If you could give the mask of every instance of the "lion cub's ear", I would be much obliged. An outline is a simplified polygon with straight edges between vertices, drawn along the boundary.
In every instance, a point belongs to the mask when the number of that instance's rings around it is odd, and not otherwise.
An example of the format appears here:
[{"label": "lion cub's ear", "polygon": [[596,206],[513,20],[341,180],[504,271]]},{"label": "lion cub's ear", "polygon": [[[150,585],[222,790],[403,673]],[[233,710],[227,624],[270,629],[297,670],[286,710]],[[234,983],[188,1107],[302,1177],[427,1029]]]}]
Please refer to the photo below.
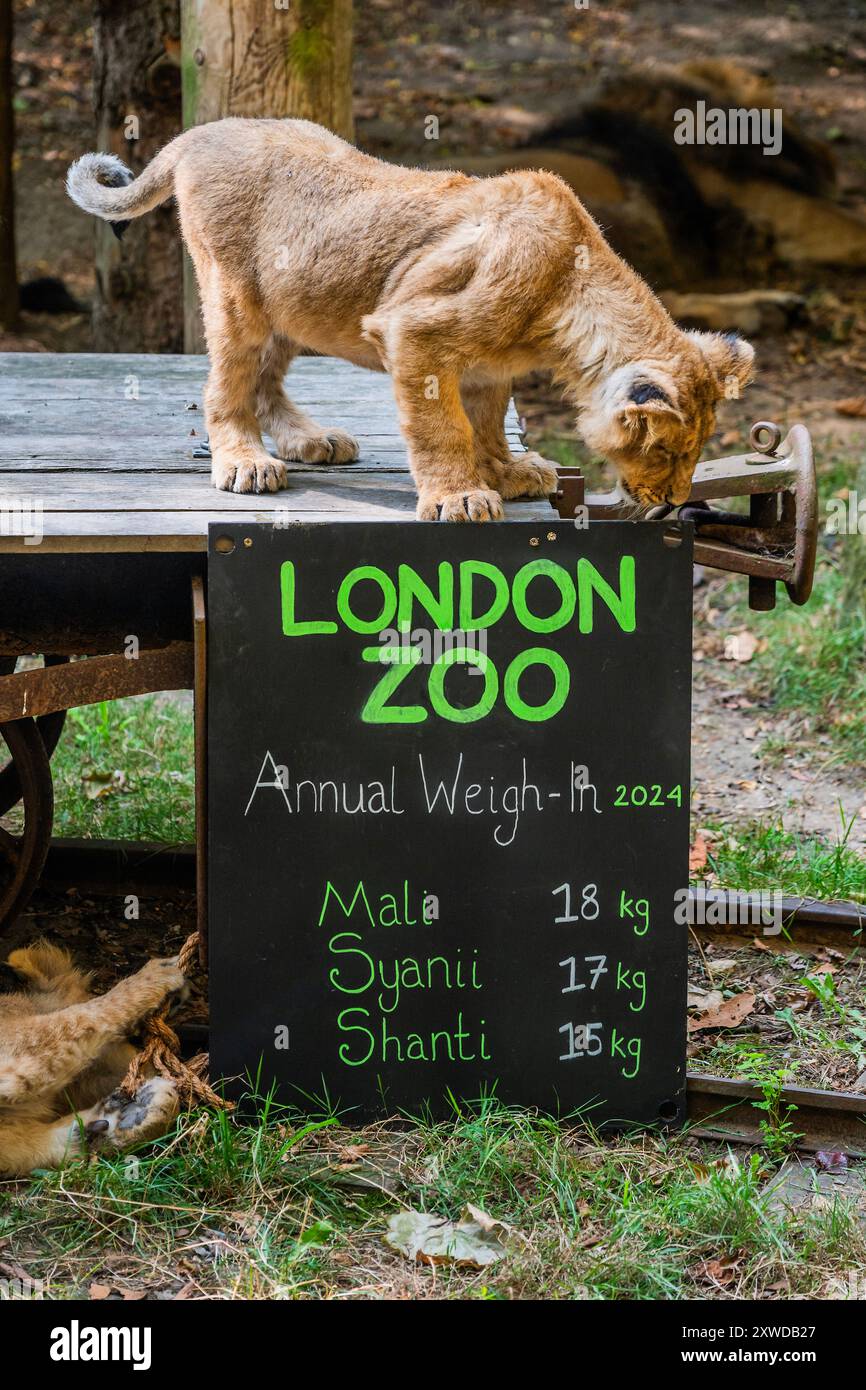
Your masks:
[{"label": "lion cub's ear", "polygon": [[667,389],[656,381],[636,377],[629,388],[628,397],[622,412],[622,424],[633,439],[644,435],[646,445],[651,445],[666,438],[682,425],[682,416],[675,406]]},{"label": "lion cub's ear", "polygon": [[689,335],[700,349],[716,381],[720,398],[730,394],[729,387],[732,382],[736,383],[738,389],[745,388],[753,378],[755,353],[752,345],[735,333],[719,334],[693,331]]}]

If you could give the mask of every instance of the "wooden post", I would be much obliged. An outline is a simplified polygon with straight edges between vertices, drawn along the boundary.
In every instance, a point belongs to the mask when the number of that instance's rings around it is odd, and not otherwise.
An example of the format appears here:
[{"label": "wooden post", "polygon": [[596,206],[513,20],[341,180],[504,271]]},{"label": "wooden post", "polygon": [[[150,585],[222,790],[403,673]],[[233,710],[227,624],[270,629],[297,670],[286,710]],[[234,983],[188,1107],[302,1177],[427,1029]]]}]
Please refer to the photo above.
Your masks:
[{"label": "wooden post", "polygon": [[[181,128],[180,18],[177,0],[96,0],[94,11],[94,97],[98,150],[115,153],[138,173]],[[133,220],[119,242],[109,223],[96,218],[96,290],[93,315],[93,346],[98,352],[181,352],[183,345],[182,285],[183,264],[176,214],[170,201],[141,219]]]},{"label": "wooden post", "polygon": [[[352,37],[352,0],[182,0],[182,30],[183,122],[185,127],[230,116],[299,117],[314,121],[349,139],[353,137],[351,67]],[[185,351],[203,352],[204,342],[196,285],[189,257],[185,257],[184,280]]]},{"label": "wooden post", "polygon": [[12,0],[0,0],[0,327],[13,332],[18,328],[19,301],[17,279],[14,212],[13,155],[14,151],[14,121],[12,75],[12,41],[13,33]]}]

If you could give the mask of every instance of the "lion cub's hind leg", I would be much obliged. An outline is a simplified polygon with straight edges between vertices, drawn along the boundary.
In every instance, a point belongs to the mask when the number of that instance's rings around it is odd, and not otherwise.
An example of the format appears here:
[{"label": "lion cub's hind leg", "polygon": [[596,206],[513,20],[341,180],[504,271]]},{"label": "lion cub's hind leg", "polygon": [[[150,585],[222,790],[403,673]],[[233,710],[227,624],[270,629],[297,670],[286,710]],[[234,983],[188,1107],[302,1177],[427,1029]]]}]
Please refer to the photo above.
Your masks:
[{"label": "lion cub's hind leg", "polygon": [[470,378],[461,381],[461,395],[467,415],[472,425],[479,464],[486,477],[488,486],[496,490],[505,500],[549,496],[557,487],[556,467],[533,450],[519,455],[512,453],[505,432],[504,421],[511,395],[511,382],[474,381]]},{"label": "lion cub's hind leg", "polygon": [[89,1110],[85,1131],[86,1142],[92,1147],[121,1151],[165,1134],[179,1111],[179,1098],[174,1085],[168,1078],[152,1077],[141,1085],[135,1096],[131,1099],[118,1089]]},{"label": "lion cub's hind leg", "polygon": [[358,442],[344,430],[320,425],[290,400],[284,389],[284,376],[291,361],[297,354],[297,345],[286,337],[274,335],[265,346],[262,354],[257,383],[257,417],[262,428],[274,441],[280,459],[321,464],[344,464],[354,462],[359,456]]},{"label": "lion cub's hind leg", "polygon": [[120,1152],[164,1135],[170,1127],[179,1110],[179,1099],[173,1083],[160,1076],[146,1081],[132,1100],[116,1091],[93,1106],[50,1123],[23,1116],[6,1118],[0,1128],[0,1175],[28,1175],[36,1169],[57,1169],[96,1150]]},{"label": "lion cub's hind leg", "polygon": [[222,288],[218,268],[211,267],[205,275],[199,274],[206,337],[211,369],[204,394],[205,414],[212,458],[211,475],[214,487],[239,493],[274,493],[288,484],[283,462],[272,458],[263,445],[256,409],[256,389],[262,349],[270,333],[253,299],[241,293],[230,295]]}]

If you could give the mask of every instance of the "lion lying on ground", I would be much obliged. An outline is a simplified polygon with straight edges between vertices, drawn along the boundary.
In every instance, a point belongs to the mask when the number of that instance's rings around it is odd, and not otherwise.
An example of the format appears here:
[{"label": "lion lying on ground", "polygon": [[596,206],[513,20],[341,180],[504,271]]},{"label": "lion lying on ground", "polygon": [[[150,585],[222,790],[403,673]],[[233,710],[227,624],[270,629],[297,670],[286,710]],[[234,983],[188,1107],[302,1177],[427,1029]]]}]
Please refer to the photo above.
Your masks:
[{"label": "lion lying on ground", "polygon": [[0,1174],[23,1175],[37,1168],[55,1168],[95,1147],[118,1151],[163,1134],[178,1111],[178,1096],[172,1083],[157,1076],[146,1081],[132,1101],[116,1091],[136,1050],[126,1039],[140,1021],[185,985],[175,959],[154,959],[101,996],[91,997],[88,978],[76,969],[65,951],[42,942],[14,952],[0,969]]},{"label": "lion lying on ground", "polygon": [[[113,154],[86,154],[68,170],[68,193],[81,208],[121,226],[175,195],[183,234],[197,273],[211,369],[205,400],[214,486],[241,493],[275,491],[288,485],[283,460],[345,465],[359,456],[356,440],[340,429],[320,425],[292,403],[283,390],[284,374],[301,347],[390,373],[418,493],[418,518],[485,521],[502,517],[502,498],[548,495],[555,487],[555,468],[535,453],[511,455],[503,425],[514,377],[536,367],[550,369],[574,401],[584,441],[616,465],[625,491],[642,507],[687,499],[694,466],[713,427],[716,401],[737,392],[751,377],[754,350],[735,336],[680,331],[643,281],[616,255],[570,188],[552,173],[521,170],[486,179],[393,166],[366,155],[319,126],[305,121],[231,118],[187,130],[166,146],[137,178]],[[273,459],[262,444],[262,430],[270,433],[280,458]]]}]

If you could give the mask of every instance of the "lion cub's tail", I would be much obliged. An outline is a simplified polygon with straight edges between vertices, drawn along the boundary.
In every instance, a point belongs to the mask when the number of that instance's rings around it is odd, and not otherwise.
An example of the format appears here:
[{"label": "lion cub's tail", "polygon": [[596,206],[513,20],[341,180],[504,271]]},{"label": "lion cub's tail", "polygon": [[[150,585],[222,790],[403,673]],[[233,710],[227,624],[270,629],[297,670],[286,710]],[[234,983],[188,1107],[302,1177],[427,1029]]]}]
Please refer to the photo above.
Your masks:
[{"label": "lion cub's tail", "polygon": [[101,153],[85,154],[72,164],[67,172],[66,189],[71,199],[83,210],[111,222],[119,237],[130,219],[139,217],[167,199],[173,192],[174,170],[182,152],[185,135],[181,135],[163,148],[137,178],[116,155]]},{"label": "lion cub's tail", "polygon": [[44,991],[54,988],[60,981],[71,977],[80,978],[67,951],[40,939],[28,947],[15,950],[9,955],[7,964],[31,990]]}]

